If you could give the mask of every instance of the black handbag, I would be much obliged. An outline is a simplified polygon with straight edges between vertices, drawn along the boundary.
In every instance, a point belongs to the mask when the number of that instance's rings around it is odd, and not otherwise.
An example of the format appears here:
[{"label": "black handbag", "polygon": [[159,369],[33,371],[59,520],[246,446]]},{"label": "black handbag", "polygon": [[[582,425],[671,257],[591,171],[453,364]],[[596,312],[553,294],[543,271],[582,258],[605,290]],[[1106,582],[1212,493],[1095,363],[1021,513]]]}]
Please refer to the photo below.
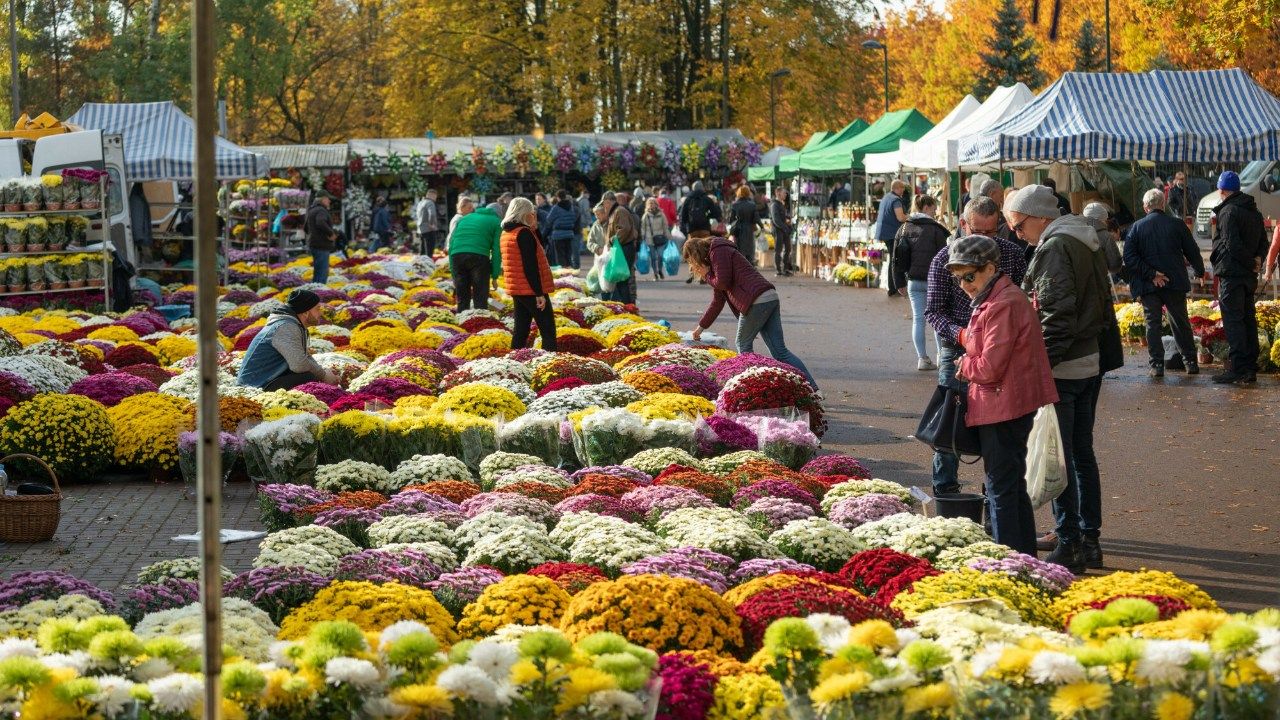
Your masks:
[{"label": "black handbag", "polygon": [[966,425],[967,397],[965,393],[946,386],[938,385],[925,410],[915,434],[916,438],[933,448],[938,453],[960,456],[981,454],[981,447],[977,430]]},{"label": "black handbag", "polygon": [[1125,354],[1123,343],[1121,339],[1117,322],[1112,321],[1105,324],[1099,335],[1099,358],[1100,372],[1104,373],[1119,369],[1124,366]]}]

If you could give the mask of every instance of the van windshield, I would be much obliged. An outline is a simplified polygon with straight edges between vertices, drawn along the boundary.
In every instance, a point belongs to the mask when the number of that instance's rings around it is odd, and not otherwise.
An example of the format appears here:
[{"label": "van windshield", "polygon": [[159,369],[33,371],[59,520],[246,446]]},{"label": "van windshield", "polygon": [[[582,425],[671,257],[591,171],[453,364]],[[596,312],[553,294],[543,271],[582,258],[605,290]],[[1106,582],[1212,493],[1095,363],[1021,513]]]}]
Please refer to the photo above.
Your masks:
[{"label": "van windshield", "polygon": [[1262,179],[1268,168],[1273,164],[1269,161],[1263,161],[1257,160],[1249,162],[1240,173],[1240,181],[1242,187],[1247,187],[1256,183]]}]

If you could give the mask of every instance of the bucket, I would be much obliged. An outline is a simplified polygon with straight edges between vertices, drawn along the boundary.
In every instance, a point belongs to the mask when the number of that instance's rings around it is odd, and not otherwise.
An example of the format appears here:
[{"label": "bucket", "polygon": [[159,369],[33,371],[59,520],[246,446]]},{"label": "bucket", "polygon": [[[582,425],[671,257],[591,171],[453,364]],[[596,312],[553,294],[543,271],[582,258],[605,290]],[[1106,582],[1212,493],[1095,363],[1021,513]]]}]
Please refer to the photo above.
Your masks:
[{"label": "bucket", "polygon": [[935,509],[937,517],[956,518],[967,518],[982,525],[985,500],[983,495],[971,493],[940,493],[935,496]]},{"label": "bucket", "polygon": [[167,321],[171,322],[191,316],[191,306],[184,304],[178,304],[176,305],[164,305],[156,306],[154,309],[162,314]]}]

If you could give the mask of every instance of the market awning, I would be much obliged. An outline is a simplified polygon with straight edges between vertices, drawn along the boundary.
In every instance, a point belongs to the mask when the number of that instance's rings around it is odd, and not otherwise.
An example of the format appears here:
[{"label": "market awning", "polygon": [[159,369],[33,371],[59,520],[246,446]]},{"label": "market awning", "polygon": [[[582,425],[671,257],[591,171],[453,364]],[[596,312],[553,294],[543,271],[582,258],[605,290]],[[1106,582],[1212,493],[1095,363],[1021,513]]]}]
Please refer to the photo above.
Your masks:
[{"label": "market awning", "polygon": [[778,146],[764,153],[758,166],[748,167],[747,172],[747,179],[751,182],[770,182],[775,181],[783,177],[778,168],[780,160],[796,153],[796,151],[786,146]]},{"label": "market awning", "polygon": [[1221,70],[1189,71],[1157,71],[1141,74],[1066,73],[1024,109],[988,131],[961,141],[959,163],[966,166],[1000,162],[1018,164],[1116,159],[1179,163],[1214,163],[1280,159],[1280,103],[1240,68]]},{"label": "market awning", "polygon": [[246,146],[245,150],[267,156],[271,170],[286,170],[291,168],[301,170],[314,167],[323,169],[346,168],[348,161],[348,146],[344,144],[321,144],[319,145],[288,145]]},{"label": "market awning", "polygon": [[865,171],[871,174],[898,173],[901,168],[930,168],[934,166],[912,164],[922,159],[940,156],[945,160],[946,137],[951,129],[965,120],[982,106],[972,95],[966,95],[940,122],[916,141],[905,139],[899,140],[899,147],[893,151],[881,153],[868,153],[864,159]]},{"label": "market awning", "polygon": [[865,121],[859,118],[854,120],[837,132],[825,131],[814,133],[798,153],[782,159],[779,164],[779,172],[786,178],[799,172],[801,160],[806,156],[818,153],[842,139],[848,140],[866,130],[870,125]]},{"label": "market awning", "polygon": [[[122,135],[128,180],[135,182],[159,180],[192,180],[194,175],[194,122],[171,101],[147,103],[86,103],[66,121],[70,124]],[[215,143],[216,176],[218,181],[263,176],[269,171],[267,157],[246,150],[226,139],[217,136]]]},{"label": "market awning", "polygon": [[941,156],[931,154],[926,157],[917,157],[913,151],[912,162],[926,162],[930,164],[916,166],[953,171],[959,170],[959,144],[963,138],[982,133],[1015,115],[1034,100],[1035,96],[1025,84],[1019,82],[1015,85],[998,87],[977,110],[949,131],[945,141],[945,147]]},{"label": "market awning", "polygon": [[799,168],[801,172],[819,175],[843,173],[862,168],[862,159],[866,154],[891,151],[897,149],[901,139],[917,140],[933,127],[933,123],[915,109],[908,109],[887,113],[866,129],[844,141],[831,144],[812,154],[801,153]]},{"label": "market awning", "polygon": [[[508,136],[465,136],[428,138],[351,139],[348,144],[352,155],[387,155],[394,153],[405,159],[413,154],[429,155],[436,152],[442,152],[451,158],[457,151],[470,152],[473,147],[479,147],[487,154],[500,145],[509,150],[522,140],[531,148],[541,142],[532,135],[512,135]],[[660,148],[669,141],[678,147],[694,141],[704,147],[714,139],[723,145],[733,141],[744,145],[748,140],[738,129],[715,129],[589,133],[566,133],[546,134],[541,141],[557,146],[567,144],[574,146],[593,143],[599,146],[623,147],[628,144],[637,145],[647,142]]]}]

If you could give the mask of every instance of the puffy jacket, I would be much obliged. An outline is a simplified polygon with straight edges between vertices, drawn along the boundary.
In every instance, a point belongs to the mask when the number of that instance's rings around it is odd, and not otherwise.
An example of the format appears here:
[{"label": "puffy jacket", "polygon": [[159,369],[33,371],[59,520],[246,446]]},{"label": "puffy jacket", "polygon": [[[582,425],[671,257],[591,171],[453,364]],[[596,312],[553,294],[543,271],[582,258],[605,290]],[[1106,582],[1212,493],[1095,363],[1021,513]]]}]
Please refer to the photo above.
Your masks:
[{"label": "puffy jacket", "polygon": [[1161,290],[1153,282],[1157,272],[1163,273],[1169,280],[1162,290],[1182,293],[1190,292],[1190,284],[1186,270],[1188,262],[1198,275],[1203,275],[1205,270],[1201,253],[1185,223],[1157,209],[1131,225],[1126,234],[1124,246],[1124,260],[1131,292],[1134,298]]},{"label": "puffy jacket", "polygon": [[610,244],[613,238],[617,237],[621,245],[625,245],[635,242],[639,239],[639,232],[638,221],[626,206],[615,204],[608,217],[606,228],[607,240]]},{"label": "puffy jacket", "polygon": [[969,382],[966,421],[967,426],[989,425],[1022,417],[1045,405],[1056,403],[1058,398],[1037,315],[1024,293],[1006,276],[1000,274],[984,300],[976,307],[964,336],[965,353],[961,359],[961,372]]},{"label": "puffy jacket", "polygon": [[505,287],[512,296],[535,296],[548,295],[554,288],[554,282],[542,243],[536,230],[518,223],[512,222],[504,225],[501,240],[501,263]]},{"label": "puffy jacket", "polygon": [[735,317],[748,310],[759,296],[775,287],[760,274],[739,251],[734,242],[725,238],[718,237],[711,239],[710,256],[711,267],[705,279],[714,291],[713,300],[699,322],[700,328],[709,328],[723,309],[727,302]]},{"label": "puffy jacket", "polygon": [[571,239],[581,235],[581,223],[577,209],[571,200],[566,200],[553,206],[546,218],[545,223],[547,237],[551,240]]},{"label": "puffy jacket", "polygon": [[1267,252],[1266,234],[1262,214],[1257,210],[1255,198],[1237,191],[1213,209],[1217,218],[1211,259],[1215,276],[1230,278],[1247,278],[1257,276],[1256,261],[1262,258]]},{"label": "puffy jacket", "polygon": [[927,281],[931,262],[941,249],[947,246],[949,231],[934,219],[925,215],[913,215],[899,230],[896,243],[893,249],[891,268],[896,279],[898,287],[905,288],[907,280]]},{"label": "puffy jacket", "polygon": [[1106,261],[1095,230],[1085,219],[1075,215],[1065,215],[1049,223],[1033,255],[1022,286],[1032,298],[1040,317],[1044,341],[1051,367],[1057,368],[1061,363],[1096,356],[1099,350],[1098,335],[1106,325],[1108,315],[1114,316],[1110,301],[1110,284],[1107,278]]},{"label": "puffy jacket", "polygon": [[501,221],[495,212],[485,207],[481,207],[458,219],[449,240],[449,256],[461,253],[476,254],[490,257],[492,266],[491,275],[495,280],[501,273],[502,263],[501,237],[502,231]]}]

